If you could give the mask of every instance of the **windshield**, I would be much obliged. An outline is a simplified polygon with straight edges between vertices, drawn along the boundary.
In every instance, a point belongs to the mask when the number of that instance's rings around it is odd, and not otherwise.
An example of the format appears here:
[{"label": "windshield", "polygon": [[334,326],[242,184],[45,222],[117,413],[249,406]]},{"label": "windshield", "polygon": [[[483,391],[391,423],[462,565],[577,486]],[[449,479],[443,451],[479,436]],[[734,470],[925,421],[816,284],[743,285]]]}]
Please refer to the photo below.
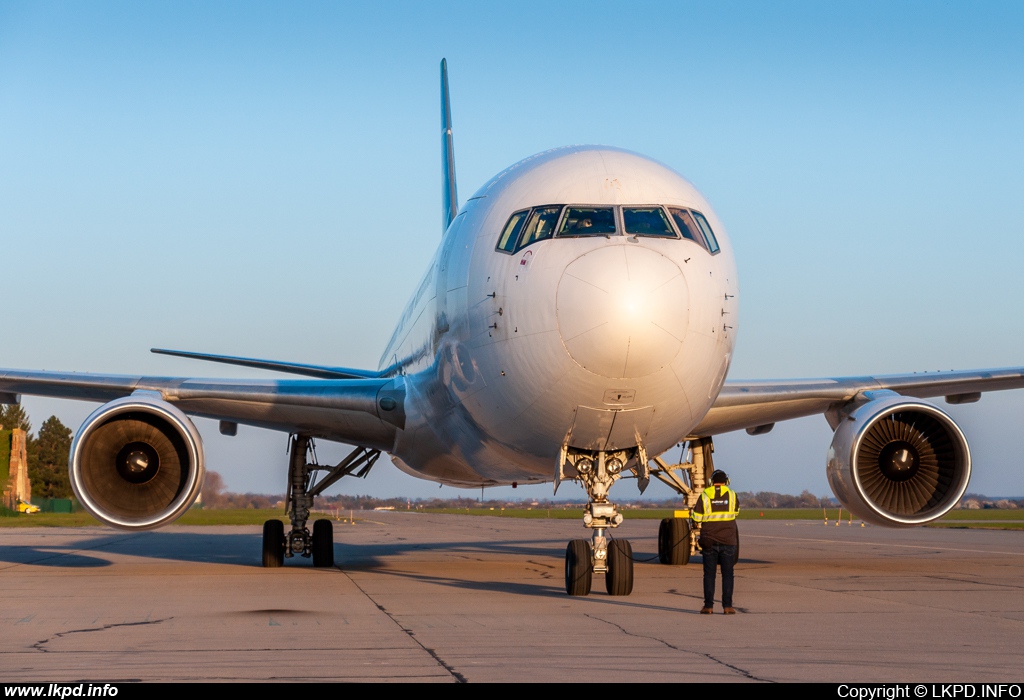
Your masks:
[{"label": "windshield", "polygon": [[[697,244],[714,255],[719,252],[720,246],[707,218],[698,211],[682,207],[662,205],[625,206],[585,206],[550,204],[514,212],[501,230],[495,250],[512,254],[534,243],[552,238],[556,235],[561,238],[575,238],[593,236],[611,236],[622,232],[626,235],[672,239],[684,238]],[[618,229],[620,212],[623,230]]]},{"label": "windshield", "polygon": [[518,245],[517,250],[538,241],[552,238],[561,209],[561,205],[542,207],[535,209],[528,220]]},{"label": "windshield", "polygon": [[521,231],[527,215],[530,211],[525,211],[517,212],[512,215],[506,225],[499,240],[498,249],[503,250],[510,253],[514,251]]},{"label": "windshield", "polygon": [[598,235],[612,235],[616,233],[614,210],[612,207],[600,208],[569,207],[567,211],[558,235],[564,237]]},{"label": "windshield", "polygon": [[696,243],[704,247],[703,239],[689,211],[684,209],[670,208],[670,212],[680,231],[683,237]]},{"label": "windshield", "polygon": [[649,207],[639,208],[623,207],[622,211],[625,230],[626,235],[651,236],[677,238],[676,234],[663,210],[659,207]]},{"label": "windshield", "polygon": [[706,219],[701,213],[694,211],[693,215],[701,229],[704,235],[707,245],[709,251],[713,254],[719,252],[719,246],[716,238],[709,224]]}]

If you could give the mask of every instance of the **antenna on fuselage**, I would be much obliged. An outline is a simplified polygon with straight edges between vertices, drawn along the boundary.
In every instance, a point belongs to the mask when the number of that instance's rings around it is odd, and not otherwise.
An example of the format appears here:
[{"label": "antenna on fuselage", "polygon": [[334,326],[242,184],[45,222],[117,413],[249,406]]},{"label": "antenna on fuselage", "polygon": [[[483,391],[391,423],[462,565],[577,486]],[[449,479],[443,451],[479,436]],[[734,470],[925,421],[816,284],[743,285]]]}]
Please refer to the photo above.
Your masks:
[{"label": "antenna on fuselage", "polygon": [[443,224],[442,235],[447,229],[458,213],[458,202],[453,143],[451,114],[448,79],[446,59],[441,60],[441,111],[443,175],[442,202]]}]

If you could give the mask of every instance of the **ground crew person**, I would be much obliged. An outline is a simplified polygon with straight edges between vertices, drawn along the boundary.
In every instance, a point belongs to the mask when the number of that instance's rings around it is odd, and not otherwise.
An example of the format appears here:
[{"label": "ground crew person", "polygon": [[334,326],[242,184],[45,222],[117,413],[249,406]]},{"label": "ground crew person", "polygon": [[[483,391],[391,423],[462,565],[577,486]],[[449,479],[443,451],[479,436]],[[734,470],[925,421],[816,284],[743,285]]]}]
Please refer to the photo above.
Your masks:
[{"label": "ground crew person", "polygon": [[700,498],[692,509],[692,519],[701,525],[699,544],[702,552],[703,568],[704,605],[700,614],[711,614],[713,610],[716,575],[716,570],[719,565],[722,571],[722,601],[724,614],[736,614],[733,607],[734,569],[739,543],[736,520],[739,510],[739,503],[735,492],[730,489],[728,476],[722,470],[716,470],[711,477],[711,485],[703,491]]}]

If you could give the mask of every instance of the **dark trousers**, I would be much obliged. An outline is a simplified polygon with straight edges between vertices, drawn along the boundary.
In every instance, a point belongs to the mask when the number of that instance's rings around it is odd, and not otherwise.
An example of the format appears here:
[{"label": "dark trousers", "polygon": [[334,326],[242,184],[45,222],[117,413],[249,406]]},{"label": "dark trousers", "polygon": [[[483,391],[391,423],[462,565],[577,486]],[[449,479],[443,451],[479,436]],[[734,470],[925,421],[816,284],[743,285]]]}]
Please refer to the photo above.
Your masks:
[{"label": "dark trousers", "polygon": [[734,575],[734,566],[736,558],[737,547],[733,545],[712,544],[702,549],[703,567],[704,607],[713,608],[716,578],[716,569],[721,565],[722,575],[722,601],[723,607],[733,607]]}]

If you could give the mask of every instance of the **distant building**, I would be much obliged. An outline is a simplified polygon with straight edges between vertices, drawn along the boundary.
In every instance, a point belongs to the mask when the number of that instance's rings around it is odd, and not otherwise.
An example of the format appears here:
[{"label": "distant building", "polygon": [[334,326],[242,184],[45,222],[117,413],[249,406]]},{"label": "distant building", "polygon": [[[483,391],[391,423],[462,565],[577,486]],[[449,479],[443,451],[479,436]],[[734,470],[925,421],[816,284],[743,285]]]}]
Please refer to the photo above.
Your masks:
[{"label": "distant building", "polygon": [[28,474],[27,453],[27,433],[21,429],[5,430],[0,425],[0,482],[3,486],[2,504],[10,509],[15,510],[19,499],[27,503],[31,503],[31,485]]}]

